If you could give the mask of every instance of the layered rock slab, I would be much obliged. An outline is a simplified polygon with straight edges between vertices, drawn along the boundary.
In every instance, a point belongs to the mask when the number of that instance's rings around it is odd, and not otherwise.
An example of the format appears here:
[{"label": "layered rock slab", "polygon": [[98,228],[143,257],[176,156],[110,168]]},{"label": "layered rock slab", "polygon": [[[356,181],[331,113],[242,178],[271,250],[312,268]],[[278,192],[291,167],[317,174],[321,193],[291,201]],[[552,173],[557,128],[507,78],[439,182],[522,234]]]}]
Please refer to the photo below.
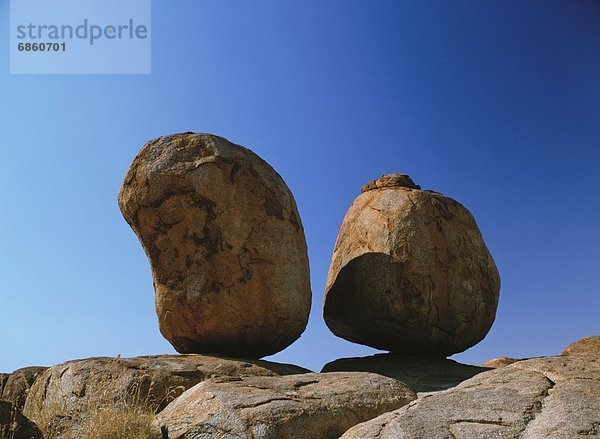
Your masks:
[{"label": "layered rock slab", "polygon": [[387,411],[404,405],[416,398],[415,393],[398,381],[374,374],[364,373],[326,373],[272,378],[253,377],[234,380],[216,379],[201,383],[186,392],[158,415],[158,422],[170,439],[194,439],[213,438],[224,439],[243,438],[266,439],[302,439],[309,438],[330,439],[337,438],[350,427]]},{"label": "layered rock slab", "polygon": [[257,360],[239,360],[191,354],[189,355],[170,355],[129,358],[95,358],[72,361],[51,367],[38,378],[31,389],[25,405],[24,413],[39,424],[51,438],[77,437],[77,433],[83,422],[97,409],[107,407],[121,408],[125,406],[142,406],[154,411],[159,411],[184,392],[198,383],[213,377],[275,376],[310,372],[300,367]]},{"label": "layered rock slab", "polygon": [[583,437],[600,437],[600,360],[597,356],[579,356],[551,357],[523,360],[508,366],[480,374],[452,389],[425,396],[407,406],[356,426],[345,433],[342,439],[394,439],[408,437],[435,439],[470,439],[474,438],[499,439],[561,439]]},{"label": "layered rock slab", "polygon": [[7,401],[0,401],[0,439],[43,439],[41,431],[33,422],[23,415],[15,405]]},{"label": "layered rock slab", "polygon": [[358,371],[375,373],[399,380],[418,393],[444,390],[454,387],[460,383],[478,374],[489,370],[489,368],[463,364],[448,359],[416,357],[394,354],[377,354],[369,357],[344,358],[336,360],[327,364],[323,367],[322,372],[343,372]]},{"label": "layered rock slab", "polygon": [[362,192],[348,210],[339,231],[327,279],[323,313],[327,325],[333,333],[350,341],[393,352],[412,355],[445,357],[473,346],[485,337],[494,320],[499,297],[500,279],[496,266],[471,213],[458,202],[435,192],[422,190],[405,174],[389,174],[364,186]]},{"label": "layered rock slab", "polygon": [[200,353],[259,358],[283,350],[300,336],[307,324],[311,301],[309,269],[305,236],[294,198],[280,175],[267,163],[251,151],[220,137],[208,134],[183,133],[159,138],[145,144],[130,166],[119,194],[119,205],[125,218],[139,238],[151,264],[155,289],[155,300],[161,334],[181,353]]}]

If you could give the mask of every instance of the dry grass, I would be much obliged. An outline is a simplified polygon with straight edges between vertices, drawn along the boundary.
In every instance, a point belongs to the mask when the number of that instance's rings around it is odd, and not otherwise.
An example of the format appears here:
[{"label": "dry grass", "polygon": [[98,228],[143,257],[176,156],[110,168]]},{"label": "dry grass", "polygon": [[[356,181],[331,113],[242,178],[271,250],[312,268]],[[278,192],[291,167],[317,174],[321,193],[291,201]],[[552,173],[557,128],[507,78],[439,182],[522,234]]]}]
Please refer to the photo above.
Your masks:
[{"label": "dry grass", "polygon": [[155,417],[154,412],[149,410],[144,407],[130,407],[126,408],[108,407],[104,407],[96,410],[84,421],[78,434],[78,438],[85,439],[161,439],[161,433],[153,423]]},{"label": "dry grass", "polygon": [[56,437],[86,439],[161,439],[160,430],[153,424],[155,417],[155,410],[150,406],[118,403],[114,405],[103,405],[93,406],[91,403],[81,415],[82,420],[78,425],[74,425],[69,422],[65,422],[65,409],[61,406],[45,408],[39,419],[40,426],[48,438]]},{"label": "dry grass", "polygon": [[[115,389],[110,386],[104,388],[86,389],[89,391],[85,408],[75,413],[70,414],[65,400],[58,405],[45,407],[38,417],[38,424],[48,439],[54,437],[80,439],[161,439],[162,435],[155,421],[155,416],[158,409],[172,400],[182,392],[181,388],[171,389],[163,398],[157,399],[154,395],[152,386],[143,390],[138,386],[134,386],[125,393],[119,396],[115,394]],[[70,415],[75,415],[78,420],[74,422]]]},{"label": "dry grass", "polygon": [[52,433],[59,431],[64,431],[66,435],[71,433],[70,429],[60,428],[59,425],[63,415],[66,411],[66,405],[63,401],[59,404],[44,405],[40,412],[30,417],[38,426],[44,435],[45,438],[51,438],[55,435]]}]

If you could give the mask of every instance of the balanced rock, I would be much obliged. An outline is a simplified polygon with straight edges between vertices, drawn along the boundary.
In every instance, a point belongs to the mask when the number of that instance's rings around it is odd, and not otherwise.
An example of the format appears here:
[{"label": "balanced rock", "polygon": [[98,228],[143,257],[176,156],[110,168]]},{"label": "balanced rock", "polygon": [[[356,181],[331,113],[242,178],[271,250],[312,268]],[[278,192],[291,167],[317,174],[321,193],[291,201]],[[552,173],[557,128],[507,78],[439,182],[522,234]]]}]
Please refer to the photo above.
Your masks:
[{"label": "balanced rock", "polygon": [[15,405],[7,401],[0,400],[0,439],[43,439],[40,429],[31,421],[23,415]]},{"label": "balanced rock", "polygon": [[0,400],[11,402],[16,406],[18,410],[22,410],[29,392],[35,381],[48,367],[32,366],[19,369],[8,376],[3,388],[0,392]]},{"label": "balanced rock", "polygon": [[327,279],[324,306],[324,319],[333,333],[350,341],[393,352],[422,356],[446,356],[463,351],[484,339],[494,320],[498,302],[500,283],[498,272],[474,219],[468,210],[457,202],[436,192],[422,190],[405,174],[391,174],[365,185],[361,194],[352,204],[341,225]]},{"label": "balanced rock", "polygon": [[24,408],[24,414],[38,423],[50,437],[57,438],[77,437],[78,431],[94,412],[106,407],[113,408],[141,406],[152,411],[160,411],[186,390],[203,381],[215,377],[275,376],[310,372],[300,367],[257,360],[238,360],[200,355],[190,354],[188,355],[167,355],[130,358],[94,358],[71,361],[51,367],[38,378],[31,389]]},{"label": "balanced rock", "polygon": [[403,406],[416,398],[415,393],[398,381],[374,374],[364,373],[325,373],[280,377],[252,377],[241,379],[214,379],[199,384],[187,391],[158,415],[158,421],[163,432],[167,433],[169,439],[207,439],[211,438],[230,439],[239,438],[274,439],[337,438],[352,426],[391,410]]},{"label": "balanced rock", "polygon": [[148,143],[142,148],[129,168],[119,195],[119,203],[122,213],[137,235],[151,263],[156,294],[155,299],[160,329],[165,338],[181,353],[213,353],[239,357],[257,358],[275,353],[287,347],[299,337],[306,327],[311,301],[308,259],[304,232],[293,196],[281,177],[273,168],[250,150],[213,135],[186,133],[159,138]]},{"label": "balanced rock", "polygon": [[395,439],[399,438],[464,439],[480,438],[493,439],[541,439],[600,438],[600,359],[596,356],[571,355],[559,357],[545,357],[519,361],[508,366],[482,373],[454,388],[420,398],[409,405],[354,427],[343,435],[341,439]]},{"label": "balanced rock", "polygon": [[458,363],[450,359],[414,357],[389,353],[387,354],[376,354],[372,356],[359,358],[342,358],[329,363],[323,367],[322,372],[345,372],[356,371],[377,373],[400,381],[418,393],[445,390],[454,386],[478,374],[489,370],[488,368]]}]

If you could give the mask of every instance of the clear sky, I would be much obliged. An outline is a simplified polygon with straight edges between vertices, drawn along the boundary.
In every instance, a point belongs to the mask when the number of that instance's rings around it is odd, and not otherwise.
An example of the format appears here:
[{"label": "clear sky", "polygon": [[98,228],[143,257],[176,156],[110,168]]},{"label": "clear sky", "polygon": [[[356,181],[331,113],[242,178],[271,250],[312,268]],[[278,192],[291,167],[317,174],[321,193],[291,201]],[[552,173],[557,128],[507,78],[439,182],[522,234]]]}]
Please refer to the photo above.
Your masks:
[{"label": "clear sky", "polygon": [[[118,211],[117,193],[128,166],[147,139],[183,131],[212,132],[254,150],[281,174],[296,197],[308,241],[314,302],[307,330],[295,344],[270,359],[318,369],[335,358],[372,354],[374,350],[338,339],[327,330],[321,316],[324,283],[338,229],[346,211],[364,183],[386,173],[405,172],[424,188],[437,190],[463,203],[473,213],[501,273],[502,287],[496,322],[484,342],[454,358],[476,364],[497,356],[523,357],[556,354],[573,340],[600,332],[600,3],[596,0],[416,1],[293,1],[153,0],[152,45],[152,75],[9,76],[8,38],[0,39],[0,261],[0,372],[34,364],[47,365],[90,356],[130,356],[175,352],[158,331],[149,265],[137,239]],[[8,35],[8,0],[0,0],[0,33]]]}]

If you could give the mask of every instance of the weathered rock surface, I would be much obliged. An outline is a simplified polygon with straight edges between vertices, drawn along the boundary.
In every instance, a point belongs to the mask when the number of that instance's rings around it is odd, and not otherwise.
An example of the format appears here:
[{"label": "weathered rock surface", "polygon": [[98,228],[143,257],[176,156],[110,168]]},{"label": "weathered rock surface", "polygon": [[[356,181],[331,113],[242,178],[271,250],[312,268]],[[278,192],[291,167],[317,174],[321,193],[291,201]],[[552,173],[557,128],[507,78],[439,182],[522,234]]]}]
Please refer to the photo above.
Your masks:
[{"label": "weathered rock surface", "polygon": [[342,439],[395,439],[399,438],[464,439],[481,438],[492,439],[566,439],[600,437],[600,359],[596,356],[572,355],[560,357],[547,357],[520,361],[508,366],[480,374],[454,388],[423,397],[407,406],[356,426],[343,435]]},{"label": "weathered rock surface", "polygon": [[124,216],[139,238],[151,263],[156,294],[156,309],[162,334],[180,353],[204,353],[257,358],[275,353],[285,348],[297,339],[306,327],[311,301],[308,259],[304,232],[293,196],[281,177],[273,168],[250,150],[213,135],[186,133],[159,138],[148,143],[142,148],[129,168],[119,195],[119,205]]},{"label": "weathered rock surface", "polygon": [[561,355],[580,354],[589,355],[587,354],[595,355],[600,358],[600,336],[589,336],[581,339],[573,343],[566,348],[561,352]]},{"label": "weathered rock surface", "polygon": [[11,402],[16,406],[18,410],[22,410],[30,389],[39,375],[49,368],[45,367],[31,366],[33,367],[26,367],[15,371],[7,377],[3,388],[0,392],[0,400]]},{"label": "weathered rock surface", "polygon": [[293,374],[301,374],[309,371],[300,367],[257,360],[238,360],[190,354],[192,355],[170,355],[127,358],[95,358],[72,361],[51,367],[38,378],[29,393],[25,406],[24,413],[39,424],[52,437],[61,438],[65,432],[71,431],[74,438],[82,423],[91,412],[98,408],[107,407],[118,407],[124,405],[142,405],[153,410],[160,410],[186,390],[200,382],[213,377],[271,376]]},{"label": "weathered rock surface", "polygon": [[507,366],[516,362],[520,360],[514,358],[508,357],[498,357],[487,361],[481,365],[483,366],[481,367],[490,368],[499,368]]},{"label": "weathered rock surface", "polygon": [[159,424],[168,430],[168,439],[235,438],[273,439],[337,438],[351,426],[408,403],[417,396],[411,390],[398,381],[378,375],[365,373],[328,373],[269,378],[253,377],[236,380],[210,380],[197,385],[183,394],[158,415]]},{"label": "weathered rock surface", "polygon": [[364,186],[363,192],[353,203],[346,215],[340,229],[327,279],[324,306],[324,319],[333,333],[350,341],[393,352],[422,356],[447,356],[467,349],[484,338],[494,321],[499,295],[500,281],[497,269],[472,215],[459,203],[436,192],[421,190],[405,175],[392,173]]},{"label": "weathered rock surface", "polygon": [[5,373],[0,373],[0,400],[2,400],[1,395],[2,395],[4,386],[10,375],[11,374]]},{"label": "weathered rock surface", "polygon": [[323,366],[322,372],[345,372],[358,371],[375,373],[399,380],[408,386],[416,392],[430,392],[443,390],[453,387],[466,380],[482,372],[490,370],[487,368],[463,364],[447,359],[414,357],[392,354],[378,354],[368,357],[338,359]]},{"label": "weathered rock surface", "polygon": [[43,439],[42,433],[36,425],[22,414],[15,405],[7,401],[0,400],[0,439]]}]

